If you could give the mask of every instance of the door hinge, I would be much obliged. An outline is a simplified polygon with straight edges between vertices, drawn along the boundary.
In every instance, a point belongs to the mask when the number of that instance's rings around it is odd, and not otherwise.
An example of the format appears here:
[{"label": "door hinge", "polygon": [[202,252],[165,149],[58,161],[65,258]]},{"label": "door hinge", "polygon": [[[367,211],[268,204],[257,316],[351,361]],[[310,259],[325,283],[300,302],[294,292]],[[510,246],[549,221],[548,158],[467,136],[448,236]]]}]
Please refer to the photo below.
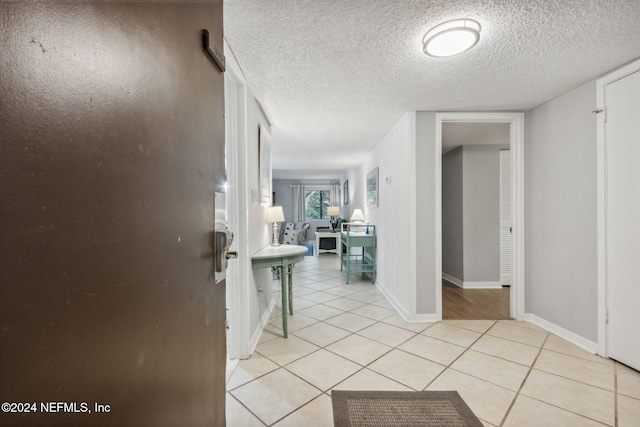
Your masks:
[{"label": "door hinge", "polygon": [[609,322],[609,311],[607,308],[605,311],[605,323],[608,324]]}]

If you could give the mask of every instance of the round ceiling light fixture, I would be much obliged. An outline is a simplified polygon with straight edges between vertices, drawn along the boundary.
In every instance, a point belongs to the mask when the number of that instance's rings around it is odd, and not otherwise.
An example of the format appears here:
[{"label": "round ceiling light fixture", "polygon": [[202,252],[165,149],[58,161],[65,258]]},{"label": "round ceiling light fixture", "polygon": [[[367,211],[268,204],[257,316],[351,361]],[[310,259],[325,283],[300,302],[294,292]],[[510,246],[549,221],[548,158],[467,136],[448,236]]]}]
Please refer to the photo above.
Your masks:
[{"label": "round ceiling light fixture", "polygon": [[448,57],[462,53],[470,49],[478,43],[480,36],[480,24],[474,20],[468,19],[456,19],[439,24],[426,33],[423,39],[423,48],[425,53],[430,56],[437,57]]}]

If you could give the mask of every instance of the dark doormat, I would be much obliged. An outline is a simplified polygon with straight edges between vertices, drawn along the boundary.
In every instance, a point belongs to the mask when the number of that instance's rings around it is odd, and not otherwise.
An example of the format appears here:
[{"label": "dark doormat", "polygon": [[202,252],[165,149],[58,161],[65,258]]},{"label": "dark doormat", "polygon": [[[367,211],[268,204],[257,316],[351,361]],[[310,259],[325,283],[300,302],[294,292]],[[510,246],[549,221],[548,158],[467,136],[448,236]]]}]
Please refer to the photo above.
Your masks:
[{"label": "dark doormat", "polygon": [[405,427],[422,426],[453,427],[482,427],[482,424],[456,391],[427,391],[413,392],[391,391],[357,391],[333,390],[331,394],[335,427]]}]

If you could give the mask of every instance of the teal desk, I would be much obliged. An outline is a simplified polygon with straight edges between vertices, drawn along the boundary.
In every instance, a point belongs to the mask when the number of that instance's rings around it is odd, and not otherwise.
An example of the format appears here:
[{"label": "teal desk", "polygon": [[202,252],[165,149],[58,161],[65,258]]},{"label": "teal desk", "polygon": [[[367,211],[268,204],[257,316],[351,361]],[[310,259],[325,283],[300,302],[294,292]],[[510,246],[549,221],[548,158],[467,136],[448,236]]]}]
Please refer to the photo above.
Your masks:
[{"label": "teal desk", "polygon": [[308,250],[306,247],[297,245],[282,245],[280,246],[267,246],[251,257],[252,261],[252,268],[270,268],[279,270],[281,283],[282,305],[283,328],[284,338],[288,338],[287,315],[287,298],[288,300],[288,312],[293,315],[292,296],[292,289],[293,283],[292,276],[294,264],[304,259],[304,255]]},{"label": "teal desk", "polygon": [[[341,262],[341,266],[340,270],[346,270],[347,276],[346,284],[349,284],[350,273],[362,273],[368,276],[375,285],[377,270],[377,265],[376,261],[377,255],[377,245],[376,226],[371,224],[367,225],[357,224],[343,224],[341,235],[341,242],[344,247],[344,252],[340,253]],[[357,254],[352,253],[351,248],[360,248],[361,252]]]}]

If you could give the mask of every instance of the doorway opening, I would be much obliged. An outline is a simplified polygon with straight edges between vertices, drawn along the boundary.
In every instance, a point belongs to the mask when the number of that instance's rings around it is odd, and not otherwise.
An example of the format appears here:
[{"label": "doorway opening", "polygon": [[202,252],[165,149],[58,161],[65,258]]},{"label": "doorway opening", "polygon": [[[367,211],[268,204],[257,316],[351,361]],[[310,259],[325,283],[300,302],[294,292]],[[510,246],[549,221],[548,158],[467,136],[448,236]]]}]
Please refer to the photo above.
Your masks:
[{"label": "doorway opening", "polygon": [[511,279],[511,251],[510,142],[509,123],[483,123],[445,122],[442,127],[442,267],[443,319],[510,319],[509,299]]},{"label": "doorway opening", "polygon": [[[499,316],[523,320],[524,312],[524,113],[465,113],[436,113],[436,247],[437,283],[444,285],[436,287],[436,314],[438,318],[485,318]],[[469,131],[477,135],[483,124],[487,130],[503,130],[504,136],[497,145],[509,151],[501,156],[508,158],[510,175],[502,187],[502,192],[509,194],[509,208],[505,210],[510,214],[509,237],[505,240],[504,225],[499,213],[501,209],[500,186],[493,189],[494,193],[490,208],[481,207],[468,214],[467,225],[470,234],[465,239],[474,246],[475,255],[469,257],[468,275],[464,275],[464,244],[457,249],[451,247],[451,241],[444,242],[443,234],[450,240],[451,214],[444,212],[443,198],[447,204],[449,195],[443,195],[443,180],[448,166],[443,163],[443,153],[447,154],[446,140],[448,131]],[[474,178],[467,187],[470,194],[469,205],[482,200],[486,196],[478,191],[479,178]],[[492,220],[494,231],[489,237],[486,224],[477,223],[475,216],[488,215],[489,210],[496,213]],[[470,155],[474,151],[486,151],[483,157],[494,157],[493,162],[500,165],[499,147],[469,149]],[[457,228],[459,235],[453,237],[464,243],[464,215],[459,212],[458,223],[463,225]],[[480,313],[469,313],[465,309],[466,304],[487,305]],[[487,263],[482,261],[485,252],[492,252],[496,257],[491,263],[491,271],[487,271]],[[451,267],[451,253],[458,257],[458,271]],[[487,175],[485,166],[473,165],[479,175]],[[507,254],[511,262],[505,263],[500,261]],[[490,240],[491,251],[482,248]],[[447,306],[447,315],[443,314],[443,306]],[[510,271],[503,271],[505,265],[510,266]],[[491,302],[502,308],[491,308]],[[453,183],[461,188],[464,182]],[[467,145],[482,146],[476,142]],[[509,281],[512,286],[503,288]],[[508,299],[508,309],[503,303]],[[494,156],[487,155],[493,151]],[[499,247],[502,239],[503,247]]]}]

